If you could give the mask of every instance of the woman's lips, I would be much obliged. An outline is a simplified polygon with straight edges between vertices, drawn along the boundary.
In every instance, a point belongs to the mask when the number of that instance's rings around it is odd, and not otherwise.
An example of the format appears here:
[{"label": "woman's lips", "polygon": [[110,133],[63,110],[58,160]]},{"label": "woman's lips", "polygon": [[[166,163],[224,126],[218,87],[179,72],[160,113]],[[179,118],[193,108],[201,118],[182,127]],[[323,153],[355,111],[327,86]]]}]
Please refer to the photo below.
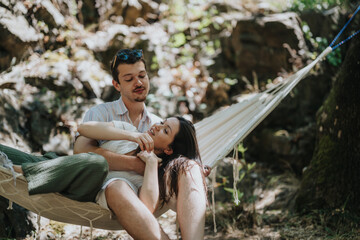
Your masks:
[{"label": "woman's lips", "polygon": [[152,128],[149,130],[148,131],[151,135],[155,136],[155,134],[153,128]]}]

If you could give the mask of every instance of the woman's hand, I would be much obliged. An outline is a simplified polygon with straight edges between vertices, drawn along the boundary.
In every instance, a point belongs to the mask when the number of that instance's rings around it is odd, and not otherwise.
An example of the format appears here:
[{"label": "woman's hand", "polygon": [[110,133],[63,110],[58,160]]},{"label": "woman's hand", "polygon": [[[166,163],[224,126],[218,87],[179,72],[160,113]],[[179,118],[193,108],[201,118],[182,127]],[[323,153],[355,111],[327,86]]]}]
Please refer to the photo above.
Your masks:
[{"label": "woman's hand", "polygon": [[212,168],[210,167],[211,166],[205,165],[203,167],[203,172],[205,176],[206,177],[210,175]]},{"label": "woman's hand", "polygon": [[138,152],[137,157],[138,157],[147,164],[148,163],[155,163],[157,164],[161,162],[162,160],[162,159],[157,157],[152,150],[151,152],[145,151],[143,151],[139,153]]},{"label": "woman's hand", "polygon": [[129,140],[137,143],[142,151],[146,151],[150,152],[154,150],[154,144],[153,140],[149,134],[147,132],[143,133],[133,132]]}]

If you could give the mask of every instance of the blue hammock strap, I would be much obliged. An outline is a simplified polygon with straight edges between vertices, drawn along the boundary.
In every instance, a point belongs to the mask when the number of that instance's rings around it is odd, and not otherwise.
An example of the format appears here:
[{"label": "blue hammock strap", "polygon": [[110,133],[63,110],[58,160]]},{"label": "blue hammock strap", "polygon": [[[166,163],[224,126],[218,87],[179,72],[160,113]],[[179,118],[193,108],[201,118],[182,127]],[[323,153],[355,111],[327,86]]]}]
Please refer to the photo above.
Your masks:
[{"label": "blue hammock strap", "polygon": [[334,50],[349,40],[359,33],[360,33],[360,30],[357,31],[344,40],[339,43],[333,47],[331,48]]},{"label": "blue hammock strap", "polygon": [[334,39],[329,46],[333,49],[333,50],[337,48],[355,36],[360,32],[360,30],[357,31],[344,40],[337,44],[338,45],[333,46],[337,40],[350,23],[356,15],[360,10],[360,4],[352,16],[346,23],[341,30]]}]

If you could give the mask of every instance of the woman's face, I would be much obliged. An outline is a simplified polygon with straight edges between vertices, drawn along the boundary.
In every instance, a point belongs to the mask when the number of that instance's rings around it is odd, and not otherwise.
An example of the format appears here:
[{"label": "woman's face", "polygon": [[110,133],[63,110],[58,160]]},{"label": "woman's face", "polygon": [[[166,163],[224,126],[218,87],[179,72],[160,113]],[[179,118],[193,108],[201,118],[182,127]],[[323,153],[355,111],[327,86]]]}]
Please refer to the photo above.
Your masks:
[{"label": "woman's face", "polygon": [[175,136],[179,131],[180,127],[180,123],[178,119],[173,117],[167,119],[160,123],[156,124],[155,124],[148,130],[148,134],[153,138],[154,144],[154,153],[156,154],[160,154],[164,152],[166,154],[170,155],[172,154],[172,150],[169,146],[174,140]]}]

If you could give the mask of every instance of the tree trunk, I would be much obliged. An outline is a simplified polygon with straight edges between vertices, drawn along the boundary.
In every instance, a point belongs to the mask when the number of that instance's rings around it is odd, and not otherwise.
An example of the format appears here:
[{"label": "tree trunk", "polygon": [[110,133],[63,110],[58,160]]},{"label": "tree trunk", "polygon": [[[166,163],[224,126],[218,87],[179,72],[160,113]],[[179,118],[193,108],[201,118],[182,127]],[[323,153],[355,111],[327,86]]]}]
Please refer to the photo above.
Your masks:
[{"label": "tree trunk", "polygon": [[347,52],[345,59],[337,76],[330,94],[317,113],[317,136],[316,145],[313,157],[309,167],[304,174],[298,196],[296,200],[296,206],[299,211],[318,209],[333,209],[346,210],[360,217],[360,105],[360,40],[358,36],[351,40],[351,45]]}]

